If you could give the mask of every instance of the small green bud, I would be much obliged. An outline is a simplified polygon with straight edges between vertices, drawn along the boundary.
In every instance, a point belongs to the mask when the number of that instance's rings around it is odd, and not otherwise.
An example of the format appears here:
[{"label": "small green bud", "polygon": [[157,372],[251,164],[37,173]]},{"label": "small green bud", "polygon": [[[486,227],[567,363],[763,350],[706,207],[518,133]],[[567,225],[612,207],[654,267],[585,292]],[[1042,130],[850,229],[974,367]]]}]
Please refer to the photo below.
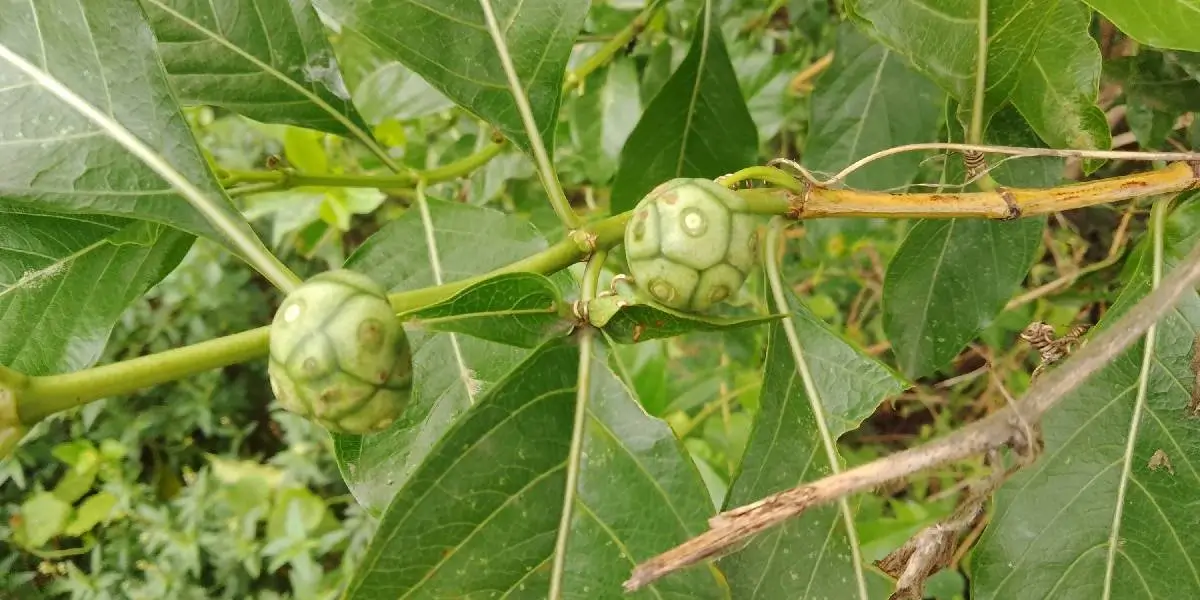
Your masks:
[{"label": "small green bud", "polygon": [[273,393],[285,409],[312,419],[333,432],[357,434],[377,433],[386,429],[400,416],[409,403],[412,383],[412,356],[406,333],[396,317],[383,288],[367,276],[350,270],[335,270],[314,276],[288,295],[278,310],[271,325],[269,371]]},{"label": "small green bud", "polygon": [[758,249],[756,217],[736,193],[710,180],[697,178],[677,178],[660,185],[639,202],[625,232],[624,246],[632,278],[638,289],[662,305],[678,310],[703,313],[736,296],[756,262]]}]

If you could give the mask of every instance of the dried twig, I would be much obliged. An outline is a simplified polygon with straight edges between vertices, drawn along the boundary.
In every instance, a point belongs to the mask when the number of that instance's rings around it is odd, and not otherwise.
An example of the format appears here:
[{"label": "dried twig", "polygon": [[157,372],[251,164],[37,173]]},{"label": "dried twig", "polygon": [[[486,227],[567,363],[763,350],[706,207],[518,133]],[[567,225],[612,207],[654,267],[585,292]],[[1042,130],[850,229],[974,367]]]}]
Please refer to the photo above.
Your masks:
[{"label": "dried twig", "polygon": [[918,532],[902,546],[875,563],[883,572],[896,579],[896,590],[888,600],[922,600],[926,582],[930,576],[949,565],[954,555],[959,537],[974,526],[984,514],[984,510],[989,499],[1005,480],[1005,472],[998,451],[988,452],[988,462],[993,472],[985,479],[974,482],[953,513],[946,518]]},{"label": "dried twig", "polygon": [[817,506],[824,505],[851,494],[869,490],[907,477],[915,473],[1007,446],[1023,452],[1036,441],[1026,439],[1024,423],[1037,423],[1043,414],[1136,341],[1186,293],[1193,292],[1200,279],[1200,245],[1196,245],[1161,284],[1117,321],[1097,334],[1058,367],[1037,380],[1021,400],[977,422],[922,446],[899,452],[829,477],[774,494],[756,502],[724,512],[710,519],[710,530],[638,565],[625,585],[625,590],[634,591],[670,573],[722,554],[743,541]]}]

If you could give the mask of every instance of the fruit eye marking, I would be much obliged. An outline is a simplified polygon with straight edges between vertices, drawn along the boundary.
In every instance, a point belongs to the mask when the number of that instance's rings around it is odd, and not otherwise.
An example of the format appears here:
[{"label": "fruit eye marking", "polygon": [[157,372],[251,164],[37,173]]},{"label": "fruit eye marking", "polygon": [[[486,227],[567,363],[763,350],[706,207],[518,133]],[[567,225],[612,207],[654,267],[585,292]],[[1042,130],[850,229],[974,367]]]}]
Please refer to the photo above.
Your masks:
[{"label": "fruit eye marking", "polygon": [[670,301],[675,295],[675,288],[669,283],[661,279],[656,278],[650,283],[649,290],[657,299],[663,302]]},{"label": "fruit eye marking", "polygon": [[722,301],[729,296],[729,290],[726,286],[722,285],[713,288],[710,293],[709,300],[714,303]]},{"label": "fruit eye marking", "polygon": [[294,302],[287,307],[283,315],[284,322],[289,323],[293,322],[301,316],[303,310],[299,302]]},{"label": "fruit eye marking", "polygon": [[693,236],[697,237],[704,234],[707,229],[707,220],[700,210],[695,208],[684,209],[681,219],[682,227],[684,231]]}]

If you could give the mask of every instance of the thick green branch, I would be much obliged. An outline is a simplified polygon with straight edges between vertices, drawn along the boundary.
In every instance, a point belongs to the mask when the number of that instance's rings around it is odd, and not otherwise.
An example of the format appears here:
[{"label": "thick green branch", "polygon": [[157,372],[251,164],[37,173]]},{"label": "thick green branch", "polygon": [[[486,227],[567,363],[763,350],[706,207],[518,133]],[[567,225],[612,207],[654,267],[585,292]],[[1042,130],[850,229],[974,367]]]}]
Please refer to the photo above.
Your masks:
[{"label": "thick green branch", "polygon": [[[1178,163],[1156,171],[1046,189],[1008,189],[1004,194],[983,192],[955,194],[893,194],[821,188],[789,185],[778,189],[751,189],[738,191],[751,212],[767,215],[783,215],[793,219],[856,216],[951,218],[971,217],[1001,219],[1012,218],[1014,205],[1020,215],[1029,216],[1194,188],[1200,185],[1200,177],[1189,164]],[[233,335],[122,362],[105,365],[66,374],[30,377],[0,368],[0,390],[9,389],[16,395],[15,405],[21,424],[32,425],[46,416],[105,397],[115,396],[240,362],[261,358],[267,354],[269,327],[262,327]],[[620,244],[631,213],[627,212],[598,221],[577,231],[543,251],[486,274],[432,287],[390,294],[391,306],[401,315],[445,299],[471,285],[499,274],[517,272],[555,273],[591,256],[598,250],[608,250]]]},{"label": "thick green branch", "polygon": [[[6,369],[0,370],[0,389],[12,389],[16,398],[15,407],[21,423],[31,425],[52,414],[103,398],[131,393],[137,390],[184,378],[217,368],[264,357],[268,353],[269,325],[180,348],[65,374],[31,377]],[[437,286],[390,294],[389,299],[399,315],[446,299],[470,285],[502,273],[521,272],[553,273],[569,267],[592,254],[593,250],[610,248],[620,243],[630,214],[624,213],[598,222],[581,230],[582,235],[565,239],[541,252],[486,274]]]}]

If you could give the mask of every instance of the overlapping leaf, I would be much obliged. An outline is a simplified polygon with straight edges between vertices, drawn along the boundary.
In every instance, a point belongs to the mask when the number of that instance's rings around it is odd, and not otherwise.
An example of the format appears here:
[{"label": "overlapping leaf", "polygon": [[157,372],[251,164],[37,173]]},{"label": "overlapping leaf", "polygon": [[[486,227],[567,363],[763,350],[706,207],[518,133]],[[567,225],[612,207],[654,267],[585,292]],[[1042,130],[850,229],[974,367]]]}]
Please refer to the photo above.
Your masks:
[{"label": "overlapping leaf", "polygon": [[309,3],[284,0],[215,0],[211,2],[192,2],[181,0],[141,0],[158,42],[159,51],[173,87],[183,104],[219,106],[262,122],[283,123],[344,135],[367,137],[365,125],[352,105],[321,21]]},{"label": "overlapping leaf", "polygon": [[[161,66],[153,36],[138,5],[117,0],[98,0],[84,3],[52,0],[8,5],[3,10],[4,27],[0,29],[0,49],[11,52],[137,138],[235,220],[241,220],[221,191],[178,109]],[[0,142],[0,197],[24,212],[69,212],[131,217],[164,224],[196,234],[226,241],[193,206],[179,196],[163,178],[87,118],[10,61],[0,58]]]},{"label": "overlapping leaf", "polygon": [[566,461],[571,434],[578,363],[578,347],[557,339],[532,354],[486,394],[458,422],[445,429],[443,438],[435,441],[385,511],[376,534],[346,595],[352,599],[396,598],[410,596],[467,598],[483,593],[520,598],[545,598],[566,479]]},{"label": "overlapping leaf", "polygon": [[[517,146],[528,151],[531,146],[500,58],[501,54],[488,29],[481,2],[352,0],[320,0],[316,5],[346,27],[355,31],[407,66],[455,102],[492,123]],[[504,36],[505,51],[509,54],[544,143],[552,149],[563,75],[572,44],[586,16],[589,3],[578,0],[544,0],[532,4],[518,0],[484,0],[489,2]]]},{"label": "overlapping leaf", "polygon": [[[943,115],[944,94],[926,78],[909,67],[905,58],[862,35],[850,24],[843,24],[838,30],[833,63],[818,81],[813,97],[809,131],[802,156],[805,167],[818,172],[835,173],[858,159],[890,147],[934,140]],[[866,189],[889,189],[911,182],[923,157],[915,152],[893,156],[875,162],[852,174],[847,181],[849,186]]]},{"label": "overlapping leaf", "polygon": [[1101,54],[1090,33],[1091,13],[1079,0],[1056,0],[1036,9],[1048,11],[1048,25],[1037,41],[1037,48],[1021,71],[1010,100],[1047,145],[1054,148],[1107,149],[1111,146],[1111,135],[1105,115],[1096,104],[1101,74]]},{"label": "overlapping leaf", "polygon": [[435,331],[464,333],[482,339],[525,348],[534,348],[554,335],[563,335],[574,326],[557,288],[548,278],[535,273],[520,272],[500,275],[470,286],[445,301],[407,313],[409,326]]},{"label": "overlapping leaf", "polygon": [[[457,334],[438,334],[414,330],[409,332],[414,350],[415,384],[412,403],[394,426],[384,433],[370,436],[335,436],[335,447],[344,478],[359,502],[375,511],[381,511],[446,430],[487,389],[529,353],[521,348]],[[540,251],[548,244],[522,219],[488,209],[428,199],[430,223],[424,223],[416,207],[372,236],[347,260],[347,267],[368,273],[391,291],[412,290],[436,284],[435,261],[443,281],[454,281],[478,275]],[[432,247],[426,237],[427,227],[431,227]]]},{"label": "overlapping leaf", "polygon": [[[901,371],[911,378],[926,375],[946,364],[1001,311],[1028,273],[1041,240],[1045,217],[1031,217],[1005,222],[975,219],[923,220],[915,223],[890,261],[884,284],[884,327]],[[1032,159],[1007,162],[990,172],[1003,185],[1038,187],[1054,185],[1061,170],[1061,161],[1054,159]],[[994,117],[987,142],[1002,145],[1037,145],[1037,139],[1010,107]],[[948,182],[963,179],[960,161],[952,159],[948,166]]]},{"label": "overlapping leaf", "polygon": [[975,92],[980,6],[987,6],[987,48],[984,123],[1010,100],[1049,145],[1079,148],[1107,148],[1109,141],[1107,125],[1095,103],[1098,92],[1100,69],[1099,52],[1087,29],[1088,11],[1075,0],[991,0],[986,3],[945,0],[898,1],[887,0],[852,0],[846,4],[856,21],[893,49],[908,57],[913,64],[954,96],[969,111]]},{"label": "overlapping leaf", "polygon": [[[770,494],[829,475],[830,467],[811,405],[780,322],[770,326],[760,407],[738,474],[726,500],[727,508],[752,502]],[[752,539],[748,546],[718,562],[727,576],[735,598],[856,598],[858,590],[846,530],[836,505],[810,511]],[[792,322],[803,345],[803,355],[813,378],[831,435],[835,438],[857,427],[886,397],[906,387],[901,378],[842,339],[808,311],[789,290]],[[872,577],[867,583],[874,587],[884,582]]]},{"label": "overlapping leaf", "polygon": [[[466,597],[546,598],[564,495],[568,452],[572,431],[580,355],[576,340],[561,338],[542,345],[486,394],[446,433],[390,504],[349,593],[348,598]],[[602,348],[592,357],[589,406],[577,493],[574,497],[563,598],[626,598],[620,586],[633,565],[701,531],[712,511],[697,472],[665,423],[648,417],[608,367]],[[634,597],[724,598],[719,578],[708,568],[660,582]]]},{"label": "overlapping leaf", "polygon": [[1083,0],[1114,23],[1123,32],[1142,43],[1163,48],[1200,51],[1200,38],[1196,37],[1195,21],[1200,15],[1200,3],[1190,0]]},{"label": "overlapping leaf", "polygon": [[[1139,341],[1046,414],[1042,422],[1046,450],[1034,465],[1018,473],[996,495],[996,509],[973,557],[973,598],[996,599],[1018,596],[1065,598],[1179,598],[1200,596],[1200,517],[1197,513],[1194,490],[1200,485],[1200,423],[1188,407],[1195,375],[1189,368],[1191,345],[1200,327],[1200,297],[1191,292],[1164,318],[1158,322],[1152,362],[1147,373],[1141,373],[1145,341]],[[1182,202],[1167,222],[1165,273],[1200,240],[1200,203]],[[1128,263],[1126,288],[1097,328],[1105,328],[1149,292],[1153,253],[1147,237]],[[1136,407],[1139,377],[1149,377],[1144,406]]]},{"label": "overlapping leaf", "polygon": [[638,93],[638,74],[635,62],[631,60],[618,60],[604,70],[588,78],[584,85],[584,93],[572,103],[570,112],[571,138],[582,171],[593,184],[608,183],[615,172],[622,148],[636,125],[641,109]]},{"label": "overlapping leaf", "polygon": [[608,349],[596,343],[592,358],[587,420],[567,549],[564,597],[585,600],[597,598],[677,598],[681,599],[728,598],[723,579],[712,566],[702,566],[662,580],[634,595],[623,593],[622,584],[634,566],[708,529],[706,521],[715,511],[696,467],[666,423],[648,415],[626,386],[608,366]]},{"label": "overlapping leaf", "polygon": [[676,177],[699,177],[714,178],[754,164],[757,150],[757,129],[746,106],[721,35],[719,19],[714,2],[706,1],[699,13],[690,52],[647,107],[625,144],[612,190],[612,209],[618,212],[632,209],[644,194],[663,182]]},{"label": "overlapping leaf", "polygon": [[161,225],[113,217],[20,212],[20,207],[9,201],[0,201],[0,322],[0,364],[30,374],[47,374],[67,372],[89,367],[98,360],[115,323],[128,304],[160,280],[180,262],[195,237]]},{"label": "overlapping leaf", "polygon": [[589,319],[592,324],[603,329],[614,341],[629,344],[674,337],[691,332],[729,331],[759,325],[778,319],[781,315],[759,315],[747,317],[723,317],[696,315],[672,310],[661,306],[645,304],[628,304],[615,297],[603,297],[589,303]]}]

